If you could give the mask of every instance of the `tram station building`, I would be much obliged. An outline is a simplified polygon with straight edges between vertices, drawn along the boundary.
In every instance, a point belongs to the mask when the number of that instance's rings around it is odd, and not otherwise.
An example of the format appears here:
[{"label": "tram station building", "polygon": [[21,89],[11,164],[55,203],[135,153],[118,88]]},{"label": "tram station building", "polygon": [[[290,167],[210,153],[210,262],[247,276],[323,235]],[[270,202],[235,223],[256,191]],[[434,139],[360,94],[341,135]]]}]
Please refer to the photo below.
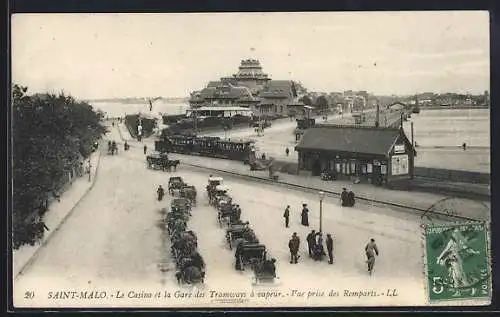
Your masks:
[{"label": "tram station building", "polygon": [[323,172],[328,172],[334,175],[336,180],[357,179],[363,183],[371,183],[377,185],[387,185],[397,181],[413,179],[414,159],[417,153],[405,134],[402,128],[384,128],[379,127],[318,124],[306,130],[299,143],[294,149],[298,152],[298,171],[311,171],[313,176],[318,176]]}]

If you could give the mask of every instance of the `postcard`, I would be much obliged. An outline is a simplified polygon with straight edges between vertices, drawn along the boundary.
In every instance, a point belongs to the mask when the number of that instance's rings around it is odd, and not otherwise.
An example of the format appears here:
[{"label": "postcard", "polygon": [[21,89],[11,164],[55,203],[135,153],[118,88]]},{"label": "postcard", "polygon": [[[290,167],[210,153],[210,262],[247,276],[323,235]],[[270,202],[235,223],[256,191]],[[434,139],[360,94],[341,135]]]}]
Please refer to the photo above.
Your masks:
[{"label": "postcard", "polygon": [[492,303],[491,254],[489,13],[485,11],[408,12],[210,13],[156,14],[15,14],[12,18],[12,91],[13,189],[12,224],[13,301],[15,308],[210,308],[257,307],[480,306]]}]

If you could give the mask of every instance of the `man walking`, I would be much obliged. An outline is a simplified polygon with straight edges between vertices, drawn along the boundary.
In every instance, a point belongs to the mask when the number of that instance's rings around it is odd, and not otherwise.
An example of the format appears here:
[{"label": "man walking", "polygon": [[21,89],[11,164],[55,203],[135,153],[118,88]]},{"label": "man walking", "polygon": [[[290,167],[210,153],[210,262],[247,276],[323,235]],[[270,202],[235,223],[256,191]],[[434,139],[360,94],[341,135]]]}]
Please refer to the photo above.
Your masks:
[{"label": "man walking", "polygon": [[288,228],[289,226],[290,207],[290,205],[287,205],[287,206],[284,212],[283,216],[285,219],[285,227]]},{"label": "man walking", "polygon": [[289,152],[290,152],[289,148],[287,147],[285,151],[287,158],[289,156]]},{"label": "man walking", "polygon": [[327,250],[329,258],[329,264],[333,264],[333,240],[331,236],[331,234],[327,234],[326,243]]},{"label": "man walking", "polygon": [[308,249],[309,257],[312,257],[312,253],[316,244],[316,234],[315,230],[313,230],[307,235],[306,240],[308,245]]},{"label": "man walking", "polygon": [[300,238],[298,237],[296,232],[294,232],[291,239],[289,240],[289,244],[288,244],[291,256],[290,264],[297,264],[298,262],[298,258],[301,256],[298,256],[298,252],[300,244]]},{"label": "man walking", "polygon": [[375,239],[371,238],[369,243],[366,245],[365,250],[367,258],[368,271],[371,275],[372,273],[375,261],[375,255],[379,255],[378,247],[377,246],[375,242]]},{"label": "man walking", "polygon": [[147,146],[145,145],[144,144],[143,150],[144,152],[144,156],[146,154],[147,150]]}]

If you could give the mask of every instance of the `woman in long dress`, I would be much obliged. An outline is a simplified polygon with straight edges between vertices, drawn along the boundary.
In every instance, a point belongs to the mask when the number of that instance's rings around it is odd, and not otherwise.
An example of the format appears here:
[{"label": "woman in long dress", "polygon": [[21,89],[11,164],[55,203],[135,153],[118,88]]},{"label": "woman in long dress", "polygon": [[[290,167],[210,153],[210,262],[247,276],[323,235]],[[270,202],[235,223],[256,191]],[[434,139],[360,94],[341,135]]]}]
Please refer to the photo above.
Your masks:
[{"label": "woman in long dress", "polygon": [[309,211],[306,204],[303,204],[303,207],[301,215],[301,224],[304,226],[309,226],[308,219],[308,213]]},{"label": "woman in long dress", "polygon": [[446,246],[437,259],[437,264],[447,267],[449,278],[451,279],[453,288],[457,289],[462,287],[466,287],[472,283],[464,270],[462,257],[459,253],[464,252],[474,254],[478,254],[479,252],[470,248],[467,244],[466,238],[462,235],[458,229],[454,229],[451,234],[451,236]]}]

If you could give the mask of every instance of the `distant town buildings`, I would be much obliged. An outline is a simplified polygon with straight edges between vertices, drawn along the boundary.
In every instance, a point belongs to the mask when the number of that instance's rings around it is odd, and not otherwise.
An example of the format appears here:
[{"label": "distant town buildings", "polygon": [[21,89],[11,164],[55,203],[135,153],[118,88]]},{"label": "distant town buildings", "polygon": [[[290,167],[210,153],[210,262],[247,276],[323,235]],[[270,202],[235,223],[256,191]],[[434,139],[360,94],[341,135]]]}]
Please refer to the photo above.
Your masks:
[{"label": "distant town buildings", "polygon": [[284,116],[305,113],[304,105],[315,107],[318,111],[337,111],[360,112],[368,108],[374,108],[377,104],[383,107],[399,102],[414,106],[480,106],[489,105],[489,94],[487,90],[481,95],[460,94],[452,93],[437,94],[432,92],[426,92],[410,96],[376,96],[366,91],[358,91],[348,90],[341,92],[308,92],[301,83],[289,80],[273,80],[265,73],[259,60],[253,59],[247,59],[241,61],[237,72],[231,76],[221,78],[217,81],[210,81],[204,89],[192,92],[189,101],[192,110],[199,109],[220,109],[226,107],[247,113],[251,113],[255,116],[277,115]]},{"label": "distant town buildings", "polygon": [[438,94],[430,92],[426,92],[405,98],[405,102],[411,105],[417,105],[425,107],[433,107],[437,106],[440,107],[465,106],[469,107],[480,106],[489,106],[489,94],[487,90],[483,94],[477,95],[468,94],[446,93]]}]

